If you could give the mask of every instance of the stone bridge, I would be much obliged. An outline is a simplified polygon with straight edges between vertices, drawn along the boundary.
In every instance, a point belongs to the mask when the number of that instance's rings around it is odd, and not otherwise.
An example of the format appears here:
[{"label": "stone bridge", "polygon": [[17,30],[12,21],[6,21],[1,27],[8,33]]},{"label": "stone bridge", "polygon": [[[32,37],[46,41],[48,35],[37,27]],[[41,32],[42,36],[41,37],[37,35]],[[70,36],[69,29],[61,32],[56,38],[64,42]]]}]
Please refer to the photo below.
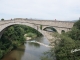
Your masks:
[{"label": "stone bridge", "polygon": [[[3,32],[4,32],[6,28],[12,25],[18,24],[25,25],[29,26],[37,30],[42,33],[41,31],[45,28],[48,27],[52,27],[57,30],[58,34],[59,32],[60,34],[63,29],[65,32],[70,31],[70,30],[73,26],[74,22],[66,21],[59,21],[45,20],[41,20],[27,19],[20,18],[17,18],[9,20],[0,21],[0,37],[1,37]],[[42,30],[40,30],[40,26],[42,25]],[[44,33],[43,32],[43,34],[44,34]]]}]

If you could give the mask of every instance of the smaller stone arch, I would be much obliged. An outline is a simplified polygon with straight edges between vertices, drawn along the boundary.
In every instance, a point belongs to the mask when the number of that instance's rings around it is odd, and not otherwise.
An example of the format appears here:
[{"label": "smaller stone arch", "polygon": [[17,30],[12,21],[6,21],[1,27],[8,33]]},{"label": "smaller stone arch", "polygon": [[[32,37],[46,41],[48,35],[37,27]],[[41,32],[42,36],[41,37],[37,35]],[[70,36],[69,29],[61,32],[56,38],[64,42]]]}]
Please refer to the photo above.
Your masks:
[{"label": "smaller stone arch", "polygon": [[65,33],[65,30],[61,30],[61,33]]},{"label": "smaller stone arch", "polygon": [[42,30],[46,31],[51,32],[57,32],[57,30],[53,27],[46,27]]}]

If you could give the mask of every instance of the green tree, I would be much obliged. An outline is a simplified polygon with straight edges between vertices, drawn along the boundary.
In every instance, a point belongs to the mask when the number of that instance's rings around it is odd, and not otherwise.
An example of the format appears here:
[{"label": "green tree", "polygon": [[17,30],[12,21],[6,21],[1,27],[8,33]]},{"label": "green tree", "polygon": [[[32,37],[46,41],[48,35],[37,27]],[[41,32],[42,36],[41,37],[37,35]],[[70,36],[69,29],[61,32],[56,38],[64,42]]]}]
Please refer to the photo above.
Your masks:
[{"label": "green tree", "polygon": [[42,25],[40,25],[40,29],[42,30]]},{"label": "green tree", "polygon": [[60,38],[61,38],[61,40],[59,44],[59,46],[58,44],[55,48],[55,53],[57,60],[80,60],[80,55],[79,57],[80,53],[79,51],[74,53],[71,53],[72,48],[73,50],[76,49],[80,49],[80,20],[78,20],[78,21],[74,23],[73,28],[71,29],[72,30],[66,33],[62,34]]},{"label": "green tree", "polygon": [[80,40],[80,20],[78,20],[78,21],[74,23],[72,30],[69,32],[68,33],[69,37],[70,37],[75,40]]},{"label": "green tree", "polygon": [[4,21],[3,17],[1,20],[2,21]]},{"label": "green tree", "polygon": [[70,32],[68,32],[68,36],[75,40],[80,40],[80,30],[75,27],[74,26]]},{"label": "green tree", "polygon": [[78,22],[75,22],[73,26],[80,30],[80,20],[76,21]]}]

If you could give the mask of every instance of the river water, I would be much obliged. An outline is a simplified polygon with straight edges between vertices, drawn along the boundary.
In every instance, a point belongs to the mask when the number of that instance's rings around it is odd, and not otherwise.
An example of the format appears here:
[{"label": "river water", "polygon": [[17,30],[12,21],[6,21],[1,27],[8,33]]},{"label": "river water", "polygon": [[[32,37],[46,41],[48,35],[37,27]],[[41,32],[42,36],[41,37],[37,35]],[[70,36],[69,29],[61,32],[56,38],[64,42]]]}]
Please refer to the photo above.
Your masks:
[{"label": "river water", "polygon": [[[45,55],[43,53],[49,50],[50,48],[43,45],[41,45],[37,43],[31,42],[27,42],[26,40],[26,43],[23,43],[25,44],[12,51],[4,56],[2,60],[42,60],[40,59],[41,57],[41,56]],[[30,41],[36,41],[44,44],[49,45],[49,41],[44,37],[39,37]]]}]

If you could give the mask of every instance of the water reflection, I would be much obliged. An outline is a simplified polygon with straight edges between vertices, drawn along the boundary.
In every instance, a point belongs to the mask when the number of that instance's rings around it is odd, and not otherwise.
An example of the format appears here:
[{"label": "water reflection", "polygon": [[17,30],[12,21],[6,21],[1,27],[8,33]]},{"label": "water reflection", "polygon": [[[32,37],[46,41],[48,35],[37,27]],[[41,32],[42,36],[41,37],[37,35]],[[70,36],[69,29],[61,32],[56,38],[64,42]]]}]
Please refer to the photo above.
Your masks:
[{"label": "water reflection", "polygon": [[17,49],[12,51],[6,55],[4,57],[2,60],[21,60],[21,57],[24,55],[25,47],[24,45],[22,46]]},{"label": "water reflection", "polygon": [[[25,44],[24,42],[24,45],[19,47],[19,48],[10,52],[9,54],[5,55],[3,59],[1,60],[40,60],[40,58],[43,54],[43,52],[47,51],[51,48],[48,48],[37,43],[31,42],[27,42],[27,40]],[[48,45],[49,43],[49,41],[44,37],[39,37],[35,39],[34,40]]]},{"label": "water reflection", "polygon": [[47,45],[49,45],[49,42],[47,38],[45,37],[39,37],[34,40],[42,43],[43,43]]}]

